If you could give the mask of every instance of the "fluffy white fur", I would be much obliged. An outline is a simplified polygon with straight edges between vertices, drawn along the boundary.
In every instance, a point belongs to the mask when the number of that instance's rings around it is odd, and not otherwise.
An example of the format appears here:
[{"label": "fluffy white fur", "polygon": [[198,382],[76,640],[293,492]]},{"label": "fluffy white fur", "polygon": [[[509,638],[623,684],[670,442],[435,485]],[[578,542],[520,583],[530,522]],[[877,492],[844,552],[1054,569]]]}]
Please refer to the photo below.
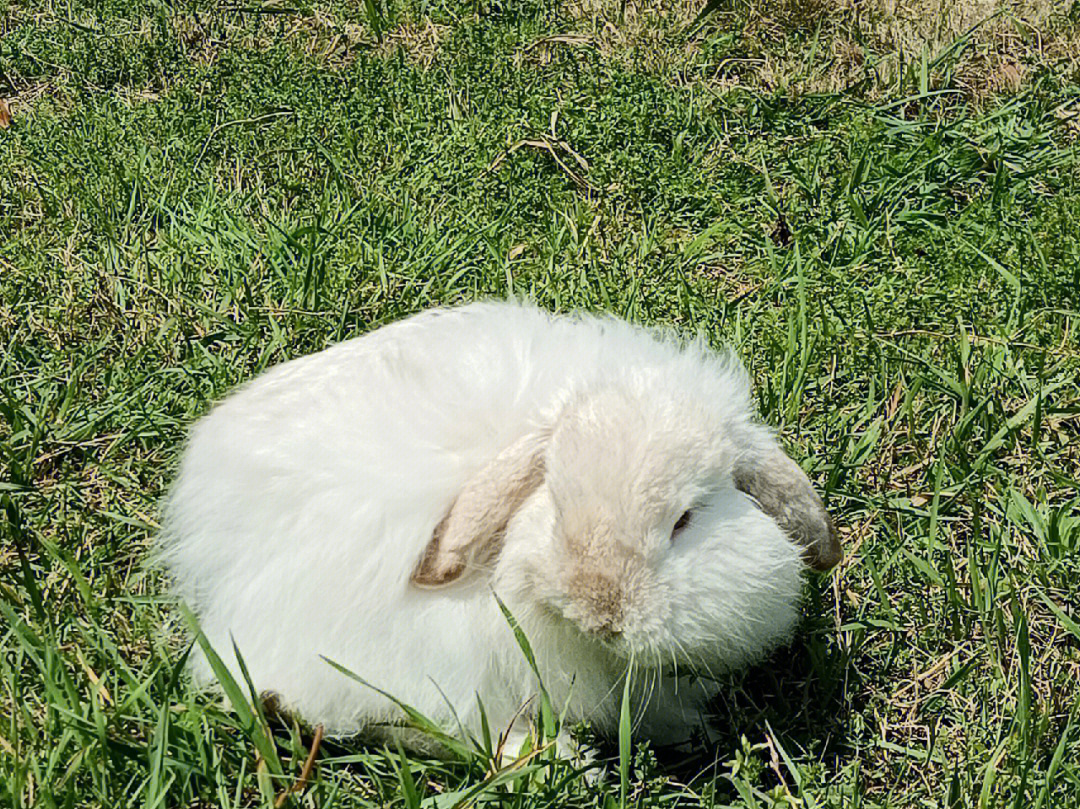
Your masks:
[{"label": "fluffy white fur", "polygon": [[[454,729],[453,709],[466,726],[477,727],[479,694],[493,727],[504,727],[538,687],[491,592],[497,592],[525,628],[554,703],[608,733],[616,728],[621,679],[631,654],[641,666],[642,731],[661,742],[686,738],[709,687],[677,675],[731,667],[757,658],[788,636],[796,619],[802,564],[798,546],[731,481],[734,464],[776,451],[774,437],[754,419],[746,374],[735,360],[606,317],[556,317],[517,303],[486,303],[424,313],[271,370],[239,389],[196,425],[167,505],[160,554],[178,595],[195,610],[212,645],[235,671],[234,638],[258,690],[276,691],[284,705],[338,735],[401,718],[388,699],[337,672],[320,658],[326,656]],[[464,575],[437,589],[419,588],[410,580],[434,533],[471,480],[502,451],[527,435],[537,435],[543,454],[543,480],[513,512],[506,529]],[[691,523],[672,538],[672,525],[691,506]],[[193,662],[198,681],[213,679],[204,659]]]}]

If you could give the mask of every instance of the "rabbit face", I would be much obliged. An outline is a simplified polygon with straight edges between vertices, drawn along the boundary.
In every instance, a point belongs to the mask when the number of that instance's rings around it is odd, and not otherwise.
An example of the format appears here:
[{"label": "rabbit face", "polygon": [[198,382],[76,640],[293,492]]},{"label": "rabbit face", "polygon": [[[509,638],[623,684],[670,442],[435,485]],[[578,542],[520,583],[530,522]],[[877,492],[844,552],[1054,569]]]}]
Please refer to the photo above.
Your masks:
[{"label": "rabbit face", "polygon": [[767,614],[776,631],[765,636],[781,638],[794,622],[802,567],[797,546],[735,486],[733,472],[740,453],[735,437],[702,401],[642,384],[592,394],[565,407],[551,433],[544,455],[544,479],[506,531],[501,569],[507,572],[506,580],[559,620],[567,621],[620,656],[636,655],[642,662],[717,665],[755,653],[738,639],[763,634],[741,625]]}]

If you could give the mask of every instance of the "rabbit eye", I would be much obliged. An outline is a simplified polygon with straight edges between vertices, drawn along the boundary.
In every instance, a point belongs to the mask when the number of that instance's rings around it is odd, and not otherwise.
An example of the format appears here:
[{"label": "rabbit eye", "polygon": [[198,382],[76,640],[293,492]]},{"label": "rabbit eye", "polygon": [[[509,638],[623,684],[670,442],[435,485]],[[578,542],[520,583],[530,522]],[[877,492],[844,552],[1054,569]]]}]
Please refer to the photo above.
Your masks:
[{"label": "rabbit eye", "polygon": [[672,532],[672,540],[683,529],[687,526],[691,519],[692,515],[692,510],[686,510],[679,518],[674,525]]}]

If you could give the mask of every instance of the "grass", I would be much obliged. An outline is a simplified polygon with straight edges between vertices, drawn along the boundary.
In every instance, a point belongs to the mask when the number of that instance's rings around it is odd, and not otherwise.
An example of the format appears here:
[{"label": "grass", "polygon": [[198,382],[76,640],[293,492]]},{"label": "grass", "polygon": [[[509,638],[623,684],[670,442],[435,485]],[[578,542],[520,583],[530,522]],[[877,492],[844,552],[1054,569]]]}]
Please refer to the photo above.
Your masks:
[{"label": "grass", "polygon": [[[263,369],[432,305],[515,291],[556,309],[607,309],[643,323],[673,323],[735,346],[754,374],[762,411],[821,487],[843,530],[847,558],[835,573],[808,583],[805,625],[794,642],[760,667],[730,677],[715,707],[719,744],[682,759],[625,737],[598,752],[608,777],[595,784],[550,751],[494,776],[485,754],[446,764],[351,742],[324,742],[312,778],[286,801],[319,807],[493,805],[527,807],[1066,807],[1080,804],[1080,253],[1080,186],[1076,56],[1053,48],[1077,39],[1076,3],[1009,6],[1012,17],[1038,13],[1040,50],[1020,36],[975,40],[941,23],[953,39],[872,85],[852,86],[819,55],[841,53],[853,35],[853,6],[785,3],[722,7],[686,39],[697,8],[626,4],[625,15],[552,0],[305,2],[276,5],[146,0],[0,0],[0,90],[13,116],[0,138],[0,798],[10,806],[251,806],[271,804],[299,777],[312,743],[308,731],[222,706],[190,689],[156,578],[141,566],[187,425],[234,385]],[[890,59],[919,30],[862,39],[867,59]],[[1003,84],[978,78],[978,53],[1025,67]]]},{"label": "grass", "polygon": [[687,30],[701,13],[697,5],[668,0],[649,2],[631,0],[569,0],[575,24],[607,58],[655,70],[681,73],[685,81],[706,78],[717,87],[745,87],[791,95],[843,91],[881,99],[897,92],[926,65],[936,67],[941,83],[971,99],[986,99],[1002,91],[1018,89],[1023,82],[1046,71],[1076,70],[1080,62],[1080,7],[1075,3],[1035,0],[775,0],[760,3],[711,0],[706,5],[719,24],[702,36],[686,37]]}]

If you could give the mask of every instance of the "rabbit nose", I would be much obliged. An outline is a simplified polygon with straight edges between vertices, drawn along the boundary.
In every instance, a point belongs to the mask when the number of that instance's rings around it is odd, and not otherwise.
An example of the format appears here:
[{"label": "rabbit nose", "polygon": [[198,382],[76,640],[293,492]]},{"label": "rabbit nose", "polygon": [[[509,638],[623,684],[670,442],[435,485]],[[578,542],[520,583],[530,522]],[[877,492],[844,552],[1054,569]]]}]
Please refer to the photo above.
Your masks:
[{"label": "rabbit nose", "polygon": [[579,605],[581,626],[588,631],[606,638],[612,638],[622,633],[624,618],[624,595],[621,587],[609,576],[586,570],[580,570],[574,575],[570,583],[570,591],[576,598]]}]

